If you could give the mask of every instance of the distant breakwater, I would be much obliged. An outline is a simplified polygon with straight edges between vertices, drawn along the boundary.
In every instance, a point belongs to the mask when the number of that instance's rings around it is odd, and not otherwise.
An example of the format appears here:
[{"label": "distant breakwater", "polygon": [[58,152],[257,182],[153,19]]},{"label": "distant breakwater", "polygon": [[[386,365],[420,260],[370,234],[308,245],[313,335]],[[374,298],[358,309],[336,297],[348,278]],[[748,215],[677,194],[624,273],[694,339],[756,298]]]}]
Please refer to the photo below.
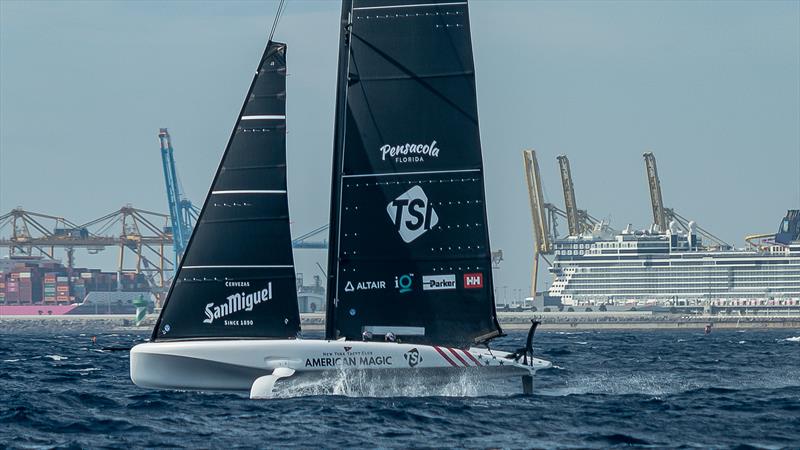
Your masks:
[{"label": "distant breakwater", "polygon": [[[553,312],[549,313],[521,312],[498,312],[498,317],[503,328],[509,330],[524,330],[528,328],[532,319],[541,322],[540,330],[609,330],[632,329],[652,330],[665,329],[703,329],[709,322],[714,328],[725,329],[740,328],[744,329],[775,328],[800,329],[800,314],[785,316],[738,316],[734,315],[692,316],[644,312]],[[72,315],[50,316],[0,316],[0,333],[74,331],[96,333],[119,331],[145,331],[152,330],[157,316],[151,313],[140,326],[136,326],[133,315]],[[305,313],[300,315],[303,329],[309,331],[319,331],[324,329],[324,313]]]}]

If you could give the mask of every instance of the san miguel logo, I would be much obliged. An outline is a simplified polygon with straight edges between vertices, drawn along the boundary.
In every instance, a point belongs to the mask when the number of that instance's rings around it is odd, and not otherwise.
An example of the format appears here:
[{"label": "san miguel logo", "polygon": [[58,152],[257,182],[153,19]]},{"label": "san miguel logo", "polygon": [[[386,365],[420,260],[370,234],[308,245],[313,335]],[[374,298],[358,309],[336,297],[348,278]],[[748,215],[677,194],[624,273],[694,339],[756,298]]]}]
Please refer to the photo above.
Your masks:
[{"label": "san miguel logo", "polygon": [[433,208],[424,191],[420,186],[416,185],[389,203],[386,208],[388,214],[395,226],[398,232],[405,243],[410,243],[435,226],[438,222],[438,216]]},{"label": "san miguel logo", "polygon": [[220,304],[208,303],[205,308],[206,319],[202,323],[212,324],[215,320],[220,319],[240,311],[252,311],[254,306],[272,299],[272,286],[270,281],[266,288],[250,293],[243,292],[234,294],[227,296],[226,301]]},{"label": "san miguel logo", "polygon": [[412,144],[408,143],[394,146],[388,144],[380,147],[381,156],[383,161],[387,161],[387,157],[397,163],[413,163],[424,162],[426,157],[438,158],[439,154],[439,148],[435,145],[438,143],[434,140],[431,144]]}]

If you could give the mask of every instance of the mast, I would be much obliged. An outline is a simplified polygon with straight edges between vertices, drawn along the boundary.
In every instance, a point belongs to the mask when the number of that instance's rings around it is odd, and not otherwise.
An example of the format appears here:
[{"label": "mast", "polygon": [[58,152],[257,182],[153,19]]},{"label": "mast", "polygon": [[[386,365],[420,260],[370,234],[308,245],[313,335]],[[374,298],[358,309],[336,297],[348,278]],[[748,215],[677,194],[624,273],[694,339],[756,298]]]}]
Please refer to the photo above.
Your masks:
[{"label": "mast", "polygon": [[334,138],[332,163],[330,220],[328,254],[328,263],[326,297],[326,339],[336,339],[335,314],[338,288],[337,284],[340,216],[341,188],[341,180],[339,176],[343,165],[343,157],[347,104],[348,70],[350,37],[353,0],[343,0],[340,25],[340,36],[336,101]]}]

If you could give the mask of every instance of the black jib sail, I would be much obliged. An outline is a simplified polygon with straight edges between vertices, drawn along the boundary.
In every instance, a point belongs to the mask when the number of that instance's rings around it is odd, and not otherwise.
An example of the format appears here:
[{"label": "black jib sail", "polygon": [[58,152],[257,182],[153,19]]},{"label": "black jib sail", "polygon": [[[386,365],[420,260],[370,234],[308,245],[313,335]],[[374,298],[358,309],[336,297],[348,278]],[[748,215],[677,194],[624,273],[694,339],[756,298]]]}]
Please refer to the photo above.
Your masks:
[{"label": "black jib sail", "polygon": [[464,346],[489,339],[501,333],[495,313],[474,72],[467,1],[346,0],[343,7],[332,192],[327,329],[327,338],[361,339],[365,331],[380,339],[390,331],[403,341]]},{"label": "black jib sail", "polygon": [[288,210],[286,171],[286,123],[285,119],[286,81],[286,44],[270,41],[261,60],[182,261],[154,331],[153,340],[220,338],[294,338],[300,329]]}]

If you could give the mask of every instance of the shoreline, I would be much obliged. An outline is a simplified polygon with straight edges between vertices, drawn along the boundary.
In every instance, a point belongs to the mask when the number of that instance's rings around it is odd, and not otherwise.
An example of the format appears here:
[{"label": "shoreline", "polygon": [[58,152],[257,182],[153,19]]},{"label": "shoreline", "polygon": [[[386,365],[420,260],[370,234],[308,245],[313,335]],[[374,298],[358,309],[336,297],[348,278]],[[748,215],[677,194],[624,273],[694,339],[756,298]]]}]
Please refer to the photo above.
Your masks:
[{"label": "shoreline", "polygon": [[[537,320],[541,322],[538,330],[551,331],[590,330],[594,331],[611,330],[702,330],[710,322],[714,329],[800,329],[800,314],[785,316],[728,316],[724,315],[708,316],[685,316],[662,314],[654,314],[650,312],[620,312],[566,313],[562,312],[546,313],[498,312],[498,318],[503,329],[509,331],[525,331],[529,329],[531,320]],[[51,332],[70,331],[129,332],[151,332],[157,316],[150,314],[140,326],[134,326],[134,319],[132,315],[73,315],[51,316],[0,316],[0,334],[21,331],[47,331]],[[324,313],[302,313],[301,318],[301,325],[304,331],[324,331]]]}]

